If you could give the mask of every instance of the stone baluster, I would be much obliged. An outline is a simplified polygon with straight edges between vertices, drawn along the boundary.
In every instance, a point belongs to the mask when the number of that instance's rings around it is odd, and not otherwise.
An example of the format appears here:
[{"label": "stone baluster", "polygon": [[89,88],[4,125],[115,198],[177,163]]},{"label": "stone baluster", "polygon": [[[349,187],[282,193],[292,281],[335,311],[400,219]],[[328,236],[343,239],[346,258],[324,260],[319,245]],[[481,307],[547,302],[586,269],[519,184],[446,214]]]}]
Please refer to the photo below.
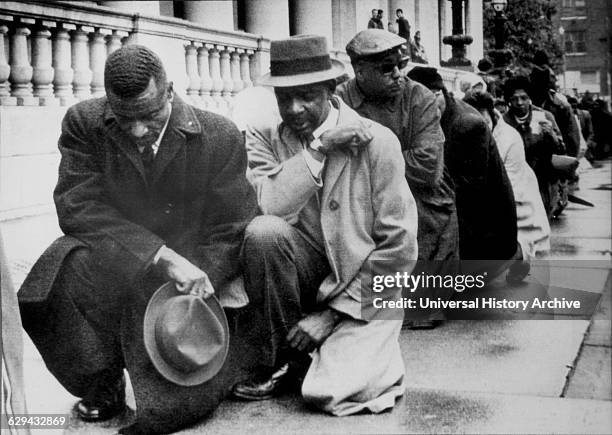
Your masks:
[{"label": "stone baluster", "polygon": [[214,103],[211,96],[211,91],[213,84],[210,73],[209,58],[209,50],[212,46],[205,44],[198,49],[198,70],[200,78],[200,88],[199,93],[205,108],[211,107]]},{"label": "stone baluster", "polygon": [[90,68],[88,42],[88,33],[79,25],[76,30],[72,30],[72,43],[71,47],[72,61],[72,67],[74,71],[73,84],[73,88],[74,96],[80,100],[86,99],[90,97],[90,86],[92,78],[92,72]]},{"label": "stone baluster", "polygon": [[10,73],[9,80],[11,84],[11,95],[16,98],[18,105],[27,106],[38,105],[38,99],[33,97],[32,88],[33,67],[30,65],[28,57],[28,43],[27,39],[31,32],[23,23],[18,23],[16,28],[10,39]]},{"label": "stone baluster", "polygon": [[200,78],[198,73],[197,56],[197,47],[192,41],[187,45],[185,47],[185,58],[187,81],[187,86],[186,93],[191,103],[198,107],[202,106],[201,100],[199,96],[200,84]]},{"label": "stone baluster", "polygon": [[252,87],[252,81],[250,75],[250,58],[253,53],[251,50],[247,50],[240,54],[240,71],[242,83],[244,88]]},{"label": "stone baluster", "polygon": [[231,107],[232,97],[233,83],[231,74],[230,59],[230,55],[229,51],[230,47],[222,47],[220,58],[221,77],[223,81],[222,95],[223,103],[223,114],[227,108]]},{"label": "stone baluster", "polygon": [[113,30],[111,34],[106,36],[107,46],[106,45],[107,52],[107,56],[109,55],[116,50],[122,47],[122,35],[118,34],[117,30]]},{"label": "stone baluster", "polygon": [[100,28],[95,28],[93,33],[89,36],[89,54],[90,68],[92,72],[91,91],[92,96],[96,97],[105,96],[104,81],[104,68],[106,57],[107,48],[105,44],[105,35],[100,30]]},{"label": "stone baluster", "polygon": [[50,37],[51,33],[46,27],[40,26],[35,30],[32,40],[33,91],[33,95],[39,99],[39,105],[44,106],[59,105],[59,102],[53,94],[52,84],[54,76],[54,72],[52,66],[52,54]]},{"label": "stone baluster", "polygon": [[60,23],[53,33],[52,38],[52,64],[54,71],[54,79],[53,81],[55,96],[59,99],[62,106],[72,105],[76,101],[73,97],[72,92],[72,82],[74,73],[71,67],[71,50],[70,37],[68,32]]},{"label": "stone baluster", "polygon": [[223,105],[223,100],[221,96],[222,91],[224,86],[223,81],[220,70],[220,60],[219,47],[215,46],[209,53],[209,68],[212,81],[211,95],[214,102],[214,107],[211,107],[212,110],[219,110]]},{"label": "stone baluster", "polygon": [[6,57],[5,46],[5,37],[8,33],[8,27],[0,24],[0,105],[16,105],[16,99],[10,96],[10,82],[9,84],[10,68]]},{"label": "stone baluster", "polygon": [[233,84],[232,92],[232,96],[234,96],[241,91],[245,87],[241,78],[240,55],[245,50],[236,50],[231,53],[230,67],[231,69],[231,76]]}]

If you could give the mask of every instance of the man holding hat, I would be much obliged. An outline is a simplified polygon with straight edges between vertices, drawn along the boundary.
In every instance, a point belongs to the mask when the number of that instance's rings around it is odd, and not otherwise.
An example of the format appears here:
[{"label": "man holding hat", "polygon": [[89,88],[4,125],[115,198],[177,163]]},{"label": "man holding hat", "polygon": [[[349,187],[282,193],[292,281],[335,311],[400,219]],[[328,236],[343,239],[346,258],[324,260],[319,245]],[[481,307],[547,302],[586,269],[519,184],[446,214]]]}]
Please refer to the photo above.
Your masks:
[{"label": "man holding hat", "polygon": [[[325,37],[303,35],[271,42],[271,73],[264,77],[264,84],[274,88],[282,122],[277,125],[247,125],[246,140],[249,163],[260,206],[265,215],[255,218],[246,229],[243,253],[246,287],[253,309],[252,315],[260,320],[263,355],[262,365],[254,377],[234,385],[233,394],[243,399],[258,400],[270,398],[287,386],[287,378],[298,375],[296,361],[307,362],[309,366],[301,387],[302,394],[306,401],[333,415],[347,415],[365,411],[380,412],[393,406],[396,398],[404,393],[404,368],[398,341],[404,310],[376,309],[369,301],[373,276],[411,272],[417,256],[416,233],[416,206],[404,177],[404,165],[398,140],[389,129],[361,117],[333,94],[336,78],[343,74],[344,65],[330,58]],[[402,294],[399,288],[390,285],[380,296],[396,300]]]},{"label": "man holding hat", "polygon": [[[123,433],[167,433],[194,422],[217,407],[227,388],[230,377],[224,366],[227,338],[224,319],[213,294],[220,295],[240,274],[239,254],[244,228],[257,212],[256,196],[245,176],[247,161],[242,136],[229,119],[188,106],[175,94],[159,57],[145,46],[128,45],[108,55],[105,66],[105,97],[83,101],[68,109],[63,121],[59,147],[62,156],[54,196],[59,222],[65,235],[53,243],[35,264],[18,294],[23,324],[51,372],[70,393],[80,398],[75,410],[78,417],[87,421],[103,421],[122,413],[125,407],[124,367],[129,372],[137,407],[137,422]],[[153,325],[146,352],[143,337],[144,313],[152,293],[166,281],[173,293],[163,292],[163,306],[156,308],[147,325]],[[176,339],[183,327],[187,330],[181,337],[189,342],[178,347]],[[200,348],[207,343],[215,344],[211,349]],[[190,335],[196,327],[200,334]]]},{"label": "man holding hat", "polygon": [[[405,40],[394,34],[374,29],[368,29],[358,33],[346,46],[356,77],[338,87],[337,94],[352,108],[364,117],[374,120],[391,129],[399,139],[406,166],[405,176],[417,203],[418,213],[418,231],[419,261],[415,274],[423,271],[439,274],[453,274],[458,264],[458,233],[454,194],[451,181],[444,163],[444,137],[439,123],[440,115],[433,95],[424,87],[403,77],[402,70],[407,63],[400,50]],[[434,315],[425,320],[414,321],[412,325],[416,328],[434,327],[442,317]]]}]

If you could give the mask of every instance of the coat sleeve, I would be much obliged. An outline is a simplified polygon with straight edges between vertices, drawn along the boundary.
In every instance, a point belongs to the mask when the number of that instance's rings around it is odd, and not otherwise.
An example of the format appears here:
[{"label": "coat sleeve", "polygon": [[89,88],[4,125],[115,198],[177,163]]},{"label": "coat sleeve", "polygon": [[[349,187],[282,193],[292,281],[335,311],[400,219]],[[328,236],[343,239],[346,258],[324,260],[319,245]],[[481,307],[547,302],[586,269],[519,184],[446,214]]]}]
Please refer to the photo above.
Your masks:
[{"label": "coat sleeve", "polygon": [[220,117],[213,126],[202,123],[204,131],[215,131],[215,136],[209,140],[214,150],[210,158],[211,164],[210,168],[211,178],[207,191],[207,201],[211,206],[204,210],[198,247],[198,264],[208,275],[214,287],[218,289],[237,275],[239,268],[240,250],[245,227],[254,218],[258,211],[254,189],[246,179],[247,158],[243,136],[229,120]]},{"label": "coat sleeve", "polygon": [[440,114],[433,94],[420,85],[412,88],[410,99],[410,108],[412,124],[410,137],[408,143],[404,144],[403,154],[406,165],[405,175],[411,188],[424,187],[430,189],[432,185],[438,185],[442,179],[444,167],[444,135],[440,123]]},{"label": "coat sleeve", "polygon": [[298,214],[312,196],[319,190],[320,186],[313,177],[302,154],[299,153],[286,160],[282,161],[273,148],[271,129],[263,127],[259,128],[249,125],[246,130],[246,145],[253,184],[257,193],[257,201],[263,213],[278,216],[293,224],[297,222]]},{"label": "coat sleeve", "polygon": [[[374,310],[368,300],[372,296],[371,285],[374,275],[393,275],[397,273],[412,272],[418,255],[417,240],[417,213],[416,204],[404,176],[404,164],[401,154],[399,142],[390,130],[381,128],[380,132],[375,132],[376,139],[368,147],[371,171],[372,197],[372,206],[374,214],[374,220],[371,231],[372,238],[377,245],[364,262],[356,276],[343,291],[329,302],[330,307],[351,317],[368,321],[375,319],[387,318],[392,313]],[[379,295],[387,300],[395,300],[401,298],[401,288],[392,288]],[[391,308],[386,311],[396,311]]]},{"label": "coat sleeve", "polygon": [[128,220],[108,201],[105,193],[103,168],[100,156],[103,151],[96,140],[96,132],[91,115],[84,108],[89,107],[82,104],[69,108],[63,121],[59,145],[61,156],[58,181],[54,193],[54,198],[60,226],[63,232],[84,242],[91,250],[94,260],[113,273],[119,274],[129,282],[138,279],[148,267],[159,248],[164,245],[164,241],[145,228]]}]

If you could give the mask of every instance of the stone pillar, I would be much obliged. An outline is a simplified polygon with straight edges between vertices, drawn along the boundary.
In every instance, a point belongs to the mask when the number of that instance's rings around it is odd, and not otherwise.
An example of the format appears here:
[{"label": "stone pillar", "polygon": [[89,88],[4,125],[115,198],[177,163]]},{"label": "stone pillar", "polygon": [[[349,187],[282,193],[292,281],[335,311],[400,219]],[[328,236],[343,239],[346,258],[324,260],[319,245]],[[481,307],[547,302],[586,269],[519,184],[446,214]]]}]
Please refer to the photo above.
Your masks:
[{"label": "stone pillar", "polygon": [[30,106],[38,105],[38,100],[33,97],[31,80],[33,76],[33,69],[28,60],[28,48],[27,37],[31,34],[30,30],[21,24],[17,24],[17,27],[10,38],[10,73],[9,80],[11,84],[11,95],[17,99],[17,105]]},{"label": "stone pillar", "polygon": [[209,52],[210,45],[205,44],[205,45],[199,48],[197,60],[198,64],[198,71],[200,78],[200,87],[199,94],[205,108],[212,106],[213,102],[211,95],[212,84],[212,79],[210,75]]},{"label": "stone pillar", "polygon": [[470,35],[474,38],[474,42],[467,47],[468,58],[475,64],[484,57],[483,20],[483,6],[482,2],[476,2],[472,0],[466,0],[466,34]]},{"label": "stone pillar", "polygon": [[200,83],[200,78],[198,73],[197,58],[197,48],[192,41],[190,44],[185,46],[185,60],[187,80],[187,86],[186,93],[191,103],[197,106],[201,106],[201,102],[199,97]]},{"label": "stone pillar", "polygon": [[59,101],[53,95],[52,85],[54,74],[52,66],[51,32],[45,27],[40,27],[35,30],[32,40],[32,56],[33,76],[32,80],[33,84],[33,95],[38,98],[40,106],[59,105]]},{"label": "stone pillar", "polygon": [[54,71],[54,78],[53,82],[55,95],[60,101],[60,104],[64,106],[71,105],[76,101],[73,97],[72,92],[72,82],[74,74],[71,65],[71,56],[70,37],[68,31],[59,25],[52,36],[52,63]]},{"label": "stone pillar", "polygon": [[329,45],[337,49],[344,50],[346,45],[358,31],[356,30],[366,27],[360,25],[360,19],[357,15],[357,9],[356,0],[332,0],[332,12],[333,34],[333,38]]},{"label": "stone pillar", "polygon": [[252,81],[250,75],[250,59],[253,52],[250,50],[247,51],[240,54],[240,72],[243,85],[244,89],[253,86]]},{"label": "stone pillar", "polygon": [[122,36],[118,34],[117,30],[113,30],[112,34],[106,36],[106,46],[107,56],[109,55],[116,50],[122,47]]},{"label": "stone pillar", "polygon": [[262,35],[267,38],[272,39],[280,39],[289,37],[289,13],[288,0],[249,0],[245,1],[246,11],[246,31],[253,34]]},{"label": "stone pillar", "polygon": [[223,80],[221,76],[220,67],[220,57],[219,48],[224,48],[222,47],[214,46],[209,52],[209,68],[210,74],[212,81],[211,94],[215,110],[219,108],[223,104],[223,100],[221,96],[221,93],[223,89]]},{"label": "stone pillar", "polygon": [[10,67],[7,60],[5,52],[5,37],[8,33],[8,27],[0,24],[0,105],[16,105],[16,99],[10,96],[10,85],[9,81],[10,71]]},{"label": "stone pillar", "polygon": [[184,4],[185,18],[189,21],[208,28],[214,29],[234,31],[233,6],[233,2],[225,0],[209,0],[207,1],[186,1],[182,3]]},{"label": "stone pillar", "polygon": [[223,99],[222,114],[231,104],[232,93],[233,87],[233,83],[231,74],[230,57],[230,47],[220,47],[221,51],[220,56],[220,72],[223,83],[222,94]]},{"label": "stone pillar", "polygon": [[230,61],[231,77],[233,85],[232,92],[232,96],[234,96],[241,91],[245,87],[241,78],[241,71],[240,58],[242,50],[234,50],[230,55]]},{"label": "stone pillar", "polygon": [[466,58],[466,45],[472,44],[473,40],[471,36],[464,34],[464,0],[450,0],[452,7],[452,35],[443,37],[443,43],[452,46],[452,57],[446,62],[442,61],[439,63],[443,66],[472,70],[472,65],[470,60]]},{"label": "stone pillar", "polygon": [[332,26],[332,4],[331,0],[293,0],[293,26],[296,34],[314,34],[324,36],[327,38],[330,49],[333,43]]},{"label": "stone pillar", "polygon": [[135,14],[136,13],[156,16],[160,14],[160,5],[159,1],[101,1],[99,5],[106,7],[111,8],[118,11]]},{"label": "stone pillar", "polygon": [[105,43],[105,35],[101,33],[99,28],[95,28],[94,32],[90,36],[90,68],[92,72],[91,91],[92,96],[97,97],[103,96],[105,94],[104,83],[104,68],[107,50]]},{"label": "stone pillar", "polygon": [[90,97],[90,86],[92,78],[92,72],[90,69],[88,42],[88,33],[83,30],[82,26],[78,26],[77,29],[72,32],[71,46],[72,62],[72,67],[74,72],[73,87],[74,96],[80,100],[86,99]]}]

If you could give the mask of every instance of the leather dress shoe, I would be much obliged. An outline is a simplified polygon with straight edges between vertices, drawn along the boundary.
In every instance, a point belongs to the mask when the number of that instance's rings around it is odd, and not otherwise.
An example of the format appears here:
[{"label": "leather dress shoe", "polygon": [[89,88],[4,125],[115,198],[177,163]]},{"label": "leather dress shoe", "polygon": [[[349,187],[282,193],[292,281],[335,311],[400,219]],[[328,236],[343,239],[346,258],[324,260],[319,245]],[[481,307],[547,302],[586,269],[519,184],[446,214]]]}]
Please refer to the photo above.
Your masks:
[{"label": "leather dress shoe", "polygon": [[277,368],[271,370],[269,369],[261,371],[252,378],[236,384],[232,387],[232,394],[240,399],[253,400],[266,400],[276,396],[285,391],[289,383],[290,365],[286,363]]},{"label": "leather dress shoe", "polygon": [[86,396],[77,403],[76,410],[78,417],[82,420],[89,422],[95,422],[104,421],[112,418],[124,411],[125,407],[125,379],[122,373],[121,376],[110,378],[104,375],[100,376]]},{"label": "leather dress shoe", "polygon": [[403,327],[407,329],[414,330],[421,330],[434,329],[442,324],[445,320],[437,319],[424,319],[422,320],[408,320],[403,323]]},{"label": "leather dress shoe", "polygon": [[530,263],[526,261],[522,260],[518,260],[513,263],[509,268],[506,276],[506,280],[508,284],[514,285],[518,285],[524,281],[530,271]]}]

